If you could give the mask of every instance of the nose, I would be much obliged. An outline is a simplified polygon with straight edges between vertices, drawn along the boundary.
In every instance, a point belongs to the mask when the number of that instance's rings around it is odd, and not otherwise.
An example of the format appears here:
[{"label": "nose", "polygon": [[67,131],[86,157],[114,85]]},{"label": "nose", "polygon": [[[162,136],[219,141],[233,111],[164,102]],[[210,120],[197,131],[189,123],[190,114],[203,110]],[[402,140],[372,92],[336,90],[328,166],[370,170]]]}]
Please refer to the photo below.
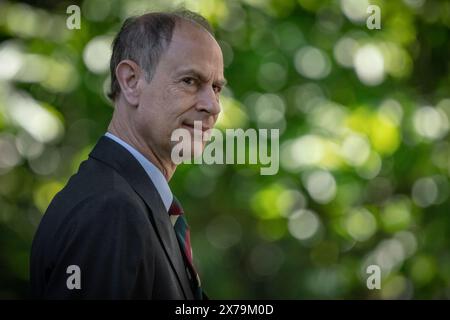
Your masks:
[{"label": "nose", "polygon": [[220,113],[221,109],[218,94],[216,94],[216,93],[211,86],[210,86],[203,88],[199,93],[198,100],[196,106],[197,111],[202,112],[206,112],[214,116]]}]

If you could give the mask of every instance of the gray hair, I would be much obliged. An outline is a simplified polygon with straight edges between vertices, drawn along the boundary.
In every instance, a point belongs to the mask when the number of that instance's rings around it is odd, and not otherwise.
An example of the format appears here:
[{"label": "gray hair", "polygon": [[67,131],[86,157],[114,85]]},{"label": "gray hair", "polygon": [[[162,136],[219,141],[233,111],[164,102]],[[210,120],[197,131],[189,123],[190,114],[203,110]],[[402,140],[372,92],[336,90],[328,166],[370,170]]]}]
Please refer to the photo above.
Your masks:
[{"label": "gray hair", "polygon": [[203,16],[188,10],[179,10],[171,12],[153,12],[138,16],[127,18],[115,38],[112,45],[112,54],[110,62],[111,85],[108,97],[114,102],[121,90],[115,74],[115,69],[120,62],[126,59],[136,62],[145,72],[145,78],[149,83],[153,77],[154,72],[162,53],[166,50],[170,43],[176,24],[182,21],[188,21],[197,24],[208,32],[213,35],[212,29],[209,23]]}]

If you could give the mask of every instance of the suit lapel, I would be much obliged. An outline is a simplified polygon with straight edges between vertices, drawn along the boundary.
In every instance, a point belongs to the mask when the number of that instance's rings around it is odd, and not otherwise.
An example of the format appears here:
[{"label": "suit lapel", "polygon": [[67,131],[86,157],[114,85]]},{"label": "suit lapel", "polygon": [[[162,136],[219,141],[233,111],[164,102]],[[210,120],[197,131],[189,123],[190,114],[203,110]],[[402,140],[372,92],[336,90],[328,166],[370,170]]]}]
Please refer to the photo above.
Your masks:
[{"label": "suit lapel", "polygon": [[186,272],[185,266],[176,236],[168,214],[158,192],[145,171],[136,159],[123,147],[109,138],[102,136],[90,154],[90,157],[94,158],[112,167],[125,178],[135,191],[144,201],[150,209],[149,217],[157,232],[158,237],[174,271],[177,277],[184,294],[187,299],[192,299],[194,298]]}]

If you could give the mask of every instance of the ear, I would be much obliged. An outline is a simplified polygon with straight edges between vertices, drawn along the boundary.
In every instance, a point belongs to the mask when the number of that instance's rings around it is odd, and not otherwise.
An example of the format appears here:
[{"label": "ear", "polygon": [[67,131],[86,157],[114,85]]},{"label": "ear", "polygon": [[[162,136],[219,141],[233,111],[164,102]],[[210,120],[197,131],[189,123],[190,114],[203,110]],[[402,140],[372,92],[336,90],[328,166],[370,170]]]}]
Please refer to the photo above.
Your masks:
[{"label": "ear", "polygon": [[139,85],[139,80],[142,73],[141,68],[134,61],[130,60],[122,60],[117,66],[115,71],[117,79],[121,89],[121,93],[126,101],[133,106],[137,106],[139,103],[140,90]]}]

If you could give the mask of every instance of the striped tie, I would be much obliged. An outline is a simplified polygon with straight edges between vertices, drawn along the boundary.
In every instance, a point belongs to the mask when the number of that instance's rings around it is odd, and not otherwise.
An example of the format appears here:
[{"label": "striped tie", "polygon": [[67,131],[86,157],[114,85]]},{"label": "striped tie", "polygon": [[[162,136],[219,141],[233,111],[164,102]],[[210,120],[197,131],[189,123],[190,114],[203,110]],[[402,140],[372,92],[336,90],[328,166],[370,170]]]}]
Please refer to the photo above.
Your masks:
[{"label": "striped tie", "polygon": [[200,300],[203,298],[202,293],[201,285],[199,276],[195,269],[193,262],[192,255],[192,250],[190,240],[190,232],[184,212],[178,200],[174,197],[170,208],[169,209],[169,213],[172,223],[174,227],[177,238],[185,259],[187,263],[188,271],[195,296],[195,298]]}]

